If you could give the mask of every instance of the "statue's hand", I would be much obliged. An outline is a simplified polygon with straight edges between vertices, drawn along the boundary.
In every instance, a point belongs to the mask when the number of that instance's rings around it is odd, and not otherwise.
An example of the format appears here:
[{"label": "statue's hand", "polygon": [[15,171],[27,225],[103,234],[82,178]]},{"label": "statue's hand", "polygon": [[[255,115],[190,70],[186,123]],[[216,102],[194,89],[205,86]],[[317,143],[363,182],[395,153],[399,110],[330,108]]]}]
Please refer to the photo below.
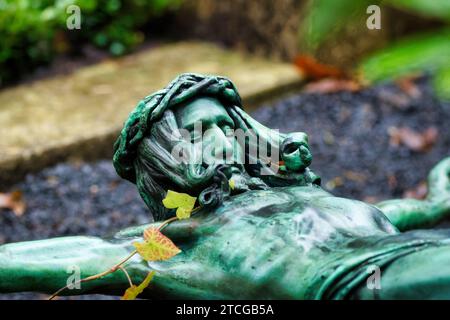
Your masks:
[{"label": "statue's hand", "polygon": [[428,186],[429,192],[425,200],[409,199],[396,199],[384,201],[376,205],[400,231],[405,231],[425,227],[429,227],[437,223],[450,215],[450,157],[447,157],[438,163],[431,171],[428,177]]},{"label": "statue's hand", "polygon": [[299,132],[294,132],[296,133],[291,133],[286,136],[281,145],[280,152],[281,150],[281,157],[288,171],[297,172],[302,171],[310,165],[312,160],[312,156],[309,148],[308,141],[308,137],[305,133]]}]

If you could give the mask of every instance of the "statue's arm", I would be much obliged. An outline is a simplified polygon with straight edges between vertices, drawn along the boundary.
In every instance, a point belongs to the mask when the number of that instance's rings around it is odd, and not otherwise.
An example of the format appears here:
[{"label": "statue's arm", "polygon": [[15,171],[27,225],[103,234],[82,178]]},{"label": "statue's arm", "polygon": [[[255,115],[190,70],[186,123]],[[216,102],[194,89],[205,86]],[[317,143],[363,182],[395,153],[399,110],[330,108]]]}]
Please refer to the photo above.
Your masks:
[{"label": "statue's arm", "polygon": [[428,194],[425,200],[407,199],[399,199],[383,201],[377,205],[396,227],[402,231],[431,226],[437,223],[446,217],[450,216],[450,157],[443,160],[433,168],[428,177]]},{"label": "statue's arm", "polygon": [[[78,236],[12,243],[0,246],[0,293],[33,291],[51,294],[68,284],[67,280],[74,284],[74,274],[79,271],[80,279],[106,271],[129,256],[134,249],[131,242],[142,241],[141,236],[144,230],[150,226],[159,227],[161,222],[126,229],[116,233],[114,237],[108,240],[95,237]],[[122,295],[129,286],[128,278],[120,269],[115,272],[90,282],[83,282],[80,289],[65,290],[60,295],[76,295],[90,293],[97,293],[115,295]],[[177,245],[196,237],[201,230],[197,227],[199,223],[195,217],[190,219],[173,222],[162,230],[164,234],[177,243]],[[142,260],[138,254],[123,265],[135,285],[141,283],[150,270],[148,263]],[[158,282],[156,278],[164,279],[165,275],[159,269],[152,283],[156,286]],[[143,293],[142,296],[150,297],[154,294],[150,290]]]},{"label": "statue's arm", "polygon": [[[68,284],[68,280],[73,284],[78,278],[77,273],[82,278],[107,270],[128,256],[133,249],[128,241],[112,242],[98,238],[77,236],[44,240],[13,243],[0,246],[0,292],[6,293],[11,292],[34,291],[49,293],[53,293]],[[66,290],[61,295],[73,295],[87,293],[120,294],[129,286],[128,281],[124,273],[120,270],[101,279],[90,282],[82,283],[80,289]],[[138,284],[148,271],[137,257],[127,264],[126,268],[132,279]]]}]

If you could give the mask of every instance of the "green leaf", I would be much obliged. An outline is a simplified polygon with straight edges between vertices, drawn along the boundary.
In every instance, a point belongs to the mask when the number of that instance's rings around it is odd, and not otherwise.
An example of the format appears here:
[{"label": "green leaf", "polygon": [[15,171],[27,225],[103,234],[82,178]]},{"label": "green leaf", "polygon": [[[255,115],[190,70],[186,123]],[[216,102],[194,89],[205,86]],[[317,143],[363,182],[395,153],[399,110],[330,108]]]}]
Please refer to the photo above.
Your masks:
[{"label": "green leaf", "polygon": [[181,219],[186,219],[190,218],[190,217],[192,210],[193,209],[188,209],[180,207],[180,208],[177,209],[176,214],[178,219],[183,220]]},{"label": "green leaf", "polygon": [[162,201],[164,206],[169,209],[173,209],[178,208],[176,212],[178,219],[185,219],[189,218],[194,207],[197,198],[185,193],[180,193],[170,190],[169,189],[166,197]]},{"label": "green leaf", "polygon": [[439,70],[434,77],[434,87],[438,96],[442,98],[444,100],[450,101],[450,67]]},{"label": "green leaf", "polygon": [[309,49],[315,49],[324,41],[337,33],[351,20],[355,21],[359,17],[366,17],[366,8],[371,4],[378,4],[378,0],[321,0],[315,0],[309,2],[306,15],[301,24],[299,32],[301,38]]},{"label": "green leaf", "polygon": [[372,82],[388,80],[415,73],[427,71],[431,72],[442,68],[446,68],[450,66],[450,29],[445,29],[440,31],[411,37],[401,41],[394,45],[378,52],[366,59],[360,64],[359,69],[363,79]]},{"label": "green leaf", "polygon": [[391,5],[397,8],[413,12],[419,15],[426,17],[433,17],[445,20],[450,22],[450,1],[446,0],[390,0],[383,2],[386,4]]},{"label": "green leaf", "polygon": [[133,285],[127,289],[121,299],[122,300],[134,300],[139,294],[143,292],[145,288],[147,288],[151,281],[156,271],[152,271],[148,273],[146,277],[143,281],[139,286]]},{"label": "green leaf", "polygon": [[159,229],[152,227],[148,227],[144,232],[144,242],[134,242],[133,244],[137,251],[145,261],[161,261],[170,259],[181,251],[170,239],[162,234]]}]

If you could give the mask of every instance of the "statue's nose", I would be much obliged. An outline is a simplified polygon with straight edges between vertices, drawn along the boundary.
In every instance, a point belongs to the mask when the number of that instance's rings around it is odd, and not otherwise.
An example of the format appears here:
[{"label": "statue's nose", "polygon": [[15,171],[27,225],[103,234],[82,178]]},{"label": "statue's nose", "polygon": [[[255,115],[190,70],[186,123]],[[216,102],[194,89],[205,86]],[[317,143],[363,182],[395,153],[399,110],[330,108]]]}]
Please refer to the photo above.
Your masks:
[{"label": "statue's nose", "polygon": [[232,156],[233,152],[233,146],[222,130],[216,126],[213,126],[205,132],[204,137],[203,145],[204,149],[204,157],[208,157],[211,162],[219,162],[229,160],[228,158]]},{"label": "statue's nose", "polygon": [[308,143],[308,137],[305,133],[299,132],[288,134],[286,138],[282,143],[280,148],[282,160],[284,161],[286,168],[290,171],[302,171],[311,164],[312,158]]}]

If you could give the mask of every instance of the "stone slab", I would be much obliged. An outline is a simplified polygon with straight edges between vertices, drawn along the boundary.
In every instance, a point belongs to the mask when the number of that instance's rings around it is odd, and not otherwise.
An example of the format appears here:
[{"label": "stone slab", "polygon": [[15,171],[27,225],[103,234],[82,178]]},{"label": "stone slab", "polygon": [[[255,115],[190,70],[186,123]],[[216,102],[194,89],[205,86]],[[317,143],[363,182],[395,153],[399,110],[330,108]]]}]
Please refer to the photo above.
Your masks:
[{"label": "stone slab", "polygon": [[237,85],[246,105],[252,106],[259,101],[269,98],[287,89],[299,86],[302,81],[302,76],[292,65],[276,62],[225,50],[209,43],[195,42],[180,42],[171,44],[166,44],[139,52],[120,59],[111,59],[92,66],[81,68],[69,75],[63,75],[7,89],[0,92],[0,186],[19,180],[24,174],[73,157],[91,159],[112,155],[112,145],[120,130],[124,121],[139,99],[163,87],[181,72],[190,72],[225,75]]}]

